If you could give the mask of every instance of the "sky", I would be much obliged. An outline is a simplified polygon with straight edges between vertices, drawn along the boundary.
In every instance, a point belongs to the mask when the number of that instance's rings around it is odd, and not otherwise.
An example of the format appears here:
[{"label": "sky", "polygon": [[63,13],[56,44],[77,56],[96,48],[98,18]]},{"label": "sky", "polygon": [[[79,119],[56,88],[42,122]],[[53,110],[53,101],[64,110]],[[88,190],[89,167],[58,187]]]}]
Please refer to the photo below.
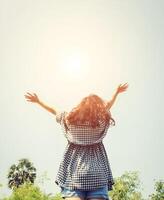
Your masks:
[{"label": "sky", "polygon": [[46,172],[49,179],[42,186],[45,192],[55,194],[61,190],[54,182],[67,141],[62,132],[60,125],[56,123],[55,116],[37,105],[26,101],[24,96],[27,92],[36,93],[43,102],[59,111],[69,111],[79,103],[81,99],[91,93],[95,93],[107,101],[111,99],[119,84],[128,82],[129,86],[126,92],[120,94],[111,110],[112,116],[116,122],[116,126],[110,128],[103,141],[106,149],[114,177],[119,177],[126,171],[139,171],[139,177],[142,183],[142,193],[146,196],[154,191],[154,180],[164,179],[164,158],[163,154],[164,146],[164,125],[163,121],[164,105],[163,78],[164,70],[163,66],[164,62],[163,54],[164,50],[164,0],[150,0],[75,0],[27,0],[6,0],[0,2],[0,38],[1,42],[0,49],[0,89],[1,93],[0,104],[0,182],[4,186],[0,189],[1,197],[12,193],[7,187],[7,174],[10,166],[22,158],[28,158],[37,169],[38,177]]}]

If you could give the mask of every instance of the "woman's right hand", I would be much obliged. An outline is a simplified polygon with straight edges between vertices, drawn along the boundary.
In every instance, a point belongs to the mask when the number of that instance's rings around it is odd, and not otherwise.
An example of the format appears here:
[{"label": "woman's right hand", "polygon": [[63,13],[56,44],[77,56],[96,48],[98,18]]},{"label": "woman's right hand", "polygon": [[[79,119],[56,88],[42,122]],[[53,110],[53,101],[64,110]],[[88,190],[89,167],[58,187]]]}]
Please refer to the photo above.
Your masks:
[{"label": "woman's right hand", "polygon": [[120,84],[117,89],[117,93],[120,93],[126,91],[127,87],[128,89],[128,84],[126,83],[123,85]]},{"label": "woman's right hand", "polygon": [[33,92],[33,96],[31,93],[27,92],[26,95],[24,95],[27,101],[29,101],[35,103],[39,103],[39,99],[37,95],[34,93]]}]

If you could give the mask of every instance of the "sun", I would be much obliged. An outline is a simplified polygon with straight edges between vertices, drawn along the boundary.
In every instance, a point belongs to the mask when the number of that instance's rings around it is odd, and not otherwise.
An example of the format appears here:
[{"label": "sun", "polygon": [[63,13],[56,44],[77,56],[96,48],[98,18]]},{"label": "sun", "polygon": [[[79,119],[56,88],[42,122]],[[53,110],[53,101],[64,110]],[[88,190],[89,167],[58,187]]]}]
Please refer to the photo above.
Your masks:
[{"label": "sun", "polygon": [[76,74],[80,73],[80,72],[82,69],[82,63],[81,59],[79,55],[72,55],[68,56],[66,60],[64,65],[66,72],[72,74],[72,73]]},{"label": "sun", "polygon": [[85,79],[89,72],[89,62],[88,57],[78,53],[71,53],[63,58],[63,61],[61,65],[62,74],[66,75],[65,76],[65,78],[73,80],[78,80]]}]

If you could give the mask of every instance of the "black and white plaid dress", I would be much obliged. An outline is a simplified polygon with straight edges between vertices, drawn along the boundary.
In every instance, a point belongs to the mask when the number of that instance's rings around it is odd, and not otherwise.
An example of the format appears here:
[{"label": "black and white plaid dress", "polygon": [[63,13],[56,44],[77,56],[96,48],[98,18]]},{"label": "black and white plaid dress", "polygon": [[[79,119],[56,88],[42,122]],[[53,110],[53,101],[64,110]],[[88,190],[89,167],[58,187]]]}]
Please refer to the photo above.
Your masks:
[{"label": "black and white plaid dress", "polygon": [[61,187],[64,187],[73,190],[77,189],[82,190],[92,190],[108,185],[108,191],[112,190],[112,185],[114,184],[114,180],[112,174],[112,173],[107,155],[104,145],[102,141],[106,134],[109,127],[109,125],[105,125],[105,122],[102,121],[100,127],[96,128],[93,128],[86,123],[86,124],[76,126],[74,125],[68,125],[64,119],[67,113],[64,111],[57,113],[56,117],[56,121],[61,125],[63,133],[66,138],[68,142],[64,152],[55,181],[55,183]]}]

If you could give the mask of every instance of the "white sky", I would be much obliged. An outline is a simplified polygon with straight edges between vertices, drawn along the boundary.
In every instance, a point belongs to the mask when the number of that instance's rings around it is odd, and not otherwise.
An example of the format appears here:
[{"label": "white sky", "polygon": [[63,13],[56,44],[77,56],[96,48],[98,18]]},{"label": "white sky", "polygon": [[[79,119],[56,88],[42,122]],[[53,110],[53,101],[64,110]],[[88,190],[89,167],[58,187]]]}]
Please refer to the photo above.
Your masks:
[{"label": "white sky", "polygon": [[[118,84],[128,82],[129,86],[127,92],[120,95],[111,111],[117,125],[110,129],[104,141],[114,178],[120,176],[126,171],[139,171],[144,195],[150,194],[154,186],[154,179],[164,178],[164,159],[163,154],[164,138],[163,134],[164,130],[163,116],[164,108],[163,78],[164,70],[163,66],[164,62],[163,52],[164,48],[164,0],[155,1],[145,0],[119,0],[115,1],[105,0],[71,0],[67,1],[47,0],[6,0],[0,2],[0,38],[1,42],[0,49],[0,89],[1,93],[0,104],[1,113],[0,118],[0,182],[4,185],[1,191],[1,195],[7,195],[11,192],[7,189],[7,172],[10,166],[22,158],[29,158],[37,169],[38,176],[46,170],[50,179],[45,183],[44,188],[47,193],[55,193],[60,191],[54,180],[67,142],[62,133],[60,127],[56,122],[54,116],[38,106],[25,101],[24,94],[28,92],[36,92],[42,101],[59,110],[64,110],[68,111],[78,103],[82,98],[90,93],[95,93],[107,100],[111,98]],[[73,72],[70,64],[80,67]]]}]

